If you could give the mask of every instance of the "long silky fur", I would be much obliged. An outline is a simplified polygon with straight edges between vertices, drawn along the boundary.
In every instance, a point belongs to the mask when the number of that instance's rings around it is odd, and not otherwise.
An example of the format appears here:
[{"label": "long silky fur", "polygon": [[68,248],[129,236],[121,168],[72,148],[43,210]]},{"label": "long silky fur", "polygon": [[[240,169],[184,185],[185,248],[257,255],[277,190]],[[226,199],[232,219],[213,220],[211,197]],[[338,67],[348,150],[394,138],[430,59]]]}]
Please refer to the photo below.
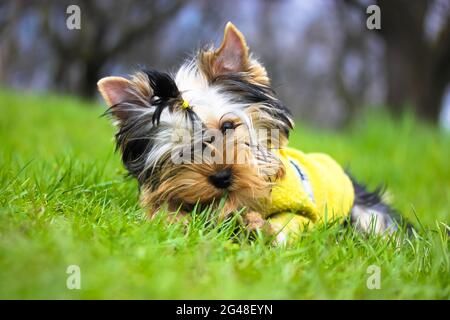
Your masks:
[{"label": "long silky fur", "polygon": [[[138,179],[140,185],[149,182],[152,184],[158,183],[154,179],[148,181],[151,175],[147,157],[158,144],[158,136],[166,130],[167,124],[160,124],[161,115],[166,107],[173,113],[174,106],[180,103],[181,97],[176,85],[170,75],[150,69],[147,69],[134,74],[133,81],[136,85],[129,89],[129,93],[132,98],[111,106],[106,113],[118,119],[118,125],[119,129],[115,135],[116,141],[116,148],[121,150],[122,160],[130,175]],[[163,166],[164,158],[159,158],[160,166]],[[147,84],[142,80],[146,78]]]},{"label": "long silky fur", "polygon": [[291,112],[277,97],[276,93],[269,85],[263,84],[253,83],[246,80],[246,77],[240,74],[231,74],[220,76],[215,78],[213,84],[219,85],[222,91],[233,94],[236,103],[244,103],[249,106],[257,107],[256,111],[259,120],[265,113],[270,122],[277,124],[270,129],[280,129],[284,135],[288,138],[290,129],[293,129],[293,122],[291,119]]},{"label": "long silky fur", "polygon": [[[371,191],[364,185],[360,183],[351,175],[347,172],[352,182],[355,194],[355,198],[353,207],[350,213],[350,222],[358,229],[365,232],[379,231],[379,233],[383,233],[387,231],[391,233],[400,228],[406,229],[407,233],[411,235],[413,228],[412,224],[407,221],[393,208],[383,200],[384,196],[384,187],[378,187]],[[361,220],[369,218],[371,223],[361,223]]]}]

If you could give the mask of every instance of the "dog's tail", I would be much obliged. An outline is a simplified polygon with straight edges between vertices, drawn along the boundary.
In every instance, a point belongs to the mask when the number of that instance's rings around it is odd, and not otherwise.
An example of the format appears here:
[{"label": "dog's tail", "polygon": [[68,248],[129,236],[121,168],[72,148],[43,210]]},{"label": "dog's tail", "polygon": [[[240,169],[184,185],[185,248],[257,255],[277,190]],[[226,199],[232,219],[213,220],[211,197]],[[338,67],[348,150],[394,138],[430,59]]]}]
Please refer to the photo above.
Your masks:
[{"label": "dog's tail", "polygon": [[413,229],[412,225],[408,222],[384,200],[384,188],[380,187],[377,188],[373,191],[368,191],[366,186],[357,182],[350,174],[349,176],[352,181],[355,193],[355,199],[353,207],[350,214],[350,222],[356,229],[365,233],[384,234],[390,234],[401,228],[406,230],[407,234],[411,234]]}]

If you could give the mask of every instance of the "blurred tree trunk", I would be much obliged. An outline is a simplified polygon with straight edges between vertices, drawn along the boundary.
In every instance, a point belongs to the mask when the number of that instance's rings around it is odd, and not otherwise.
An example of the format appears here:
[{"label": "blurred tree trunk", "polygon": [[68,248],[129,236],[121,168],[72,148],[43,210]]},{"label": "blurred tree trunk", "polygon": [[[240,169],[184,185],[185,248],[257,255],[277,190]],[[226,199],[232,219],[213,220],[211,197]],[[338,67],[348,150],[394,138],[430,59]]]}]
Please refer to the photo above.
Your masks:
[{"label": "blurred tree trunk", "polygon": [[[427,38],[424,29],[428,11],[436,1],[428,0],[419,1],[397,0],[376,0],[375,3],[381,8],[381,30],[373,30],[383,41],[385,45],[385,61],[387,88],[387,103],[392,112],[400,115],[409,105],[422,118],[433,123],[438,121],[443,97],[447,86],[450,82],[450,18],[445,22],[434,41]],[[345,2],[365,15],[367,6],[358,0],[345,0]],[[447,7],[442,10],[449,10]]]},{"label": "blurred tree trunk", "polygon": [[[0,82],[6,82],[8,76],[11,72],[13,62],[19,50],[16,38],[14,27],[21,17],[22,4],[19,2],[15,4],[4,2],[0,2]],[[9,15],[5,13],[9,11]]]},{"label": "blurred tree trunk", "polygon": [[426,120],[433,122],[437,122],[440,112],[441,103],[446,87],[450,80],[450,21],[446,22],[435,42],[427,40],[424,31],[425,20],[431,1],[379,0],[377,2],[381,10],[381,29],[378,34],[384,39],[386,50],[386,70],[388,86],[387,104],[396,113],[402,113],[409,103],[415,110],[417,114]]}]

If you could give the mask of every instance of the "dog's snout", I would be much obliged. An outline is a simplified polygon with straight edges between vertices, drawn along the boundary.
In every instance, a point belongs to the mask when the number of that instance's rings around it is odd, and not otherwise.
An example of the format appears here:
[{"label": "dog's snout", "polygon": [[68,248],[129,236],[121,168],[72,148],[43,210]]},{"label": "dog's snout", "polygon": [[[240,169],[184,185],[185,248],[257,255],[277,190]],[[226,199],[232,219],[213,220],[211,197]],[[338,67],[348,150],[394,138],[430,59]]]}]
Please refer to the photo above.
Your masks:
[{"label": "dog's snout", "polygon": [[209,179],[212,184],[218,188],[224,189],[229,187],[231,185],[232,179],[232,171],[229,167],[225,169],[221,170],[209,176]]}]

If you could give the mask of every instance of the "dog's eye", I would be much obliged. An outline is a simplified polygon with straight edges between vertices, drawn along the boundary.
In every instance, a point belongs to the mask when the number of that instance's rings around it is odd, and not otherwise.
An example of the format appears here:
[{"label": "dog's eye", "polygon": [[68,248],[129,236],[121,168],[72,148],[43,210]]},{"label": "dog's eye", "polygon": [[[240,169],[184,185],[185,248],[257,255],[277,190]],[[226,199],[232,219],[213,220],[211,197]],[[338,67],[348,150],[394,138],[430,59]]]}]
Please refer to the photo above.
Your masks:
[{"label": "dog's eye", "polygon": [[228,130],[235,129],[236,127],[236,125],[231,121],[226,121],[222,123],[221,128],[221,132],[224,133]]}]

